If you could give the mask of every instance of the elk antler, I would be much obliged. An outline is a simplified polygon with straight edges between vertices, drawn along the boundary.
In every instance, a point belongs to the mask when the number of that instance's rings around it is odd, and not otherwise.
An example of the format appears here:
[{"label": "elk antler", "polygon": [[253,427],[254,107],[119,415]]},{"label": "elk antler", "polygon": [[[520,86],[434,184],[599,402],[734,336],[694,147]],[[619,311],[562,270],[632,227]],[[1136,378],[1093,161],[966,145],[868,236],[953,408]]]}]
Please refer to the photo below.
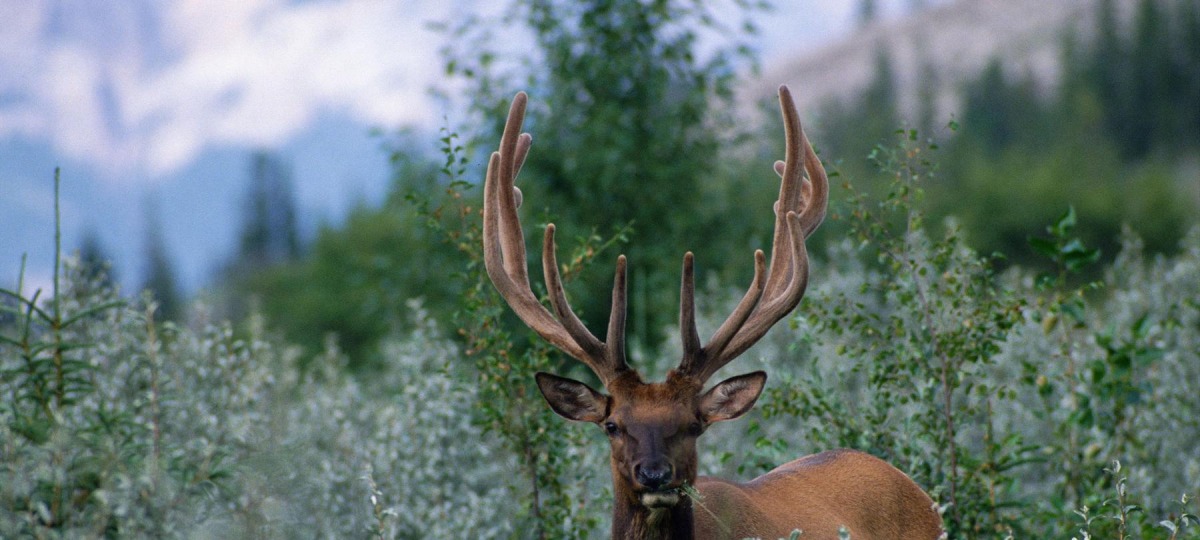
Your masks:
[{"label": "elk antler", "polygon": [[623,255],[618,257],[612,297],[612,304],[606,341],[602,342],[589,331],[573,312],[566,298],[557,264],[553,224],[547,224],[543,246],[543,268],[554,316],[545,308],[531,290],[528,276],[524,238],[517,212],[521,202],[521,191],[513,184],[533,141],[528,133],[520,133],[527,101],[526,93],[520,92],[513,99],[503,133],[499,151],[491,153],[484,188],[483,224],[485,267],[492,282],[517,315],[532,329],[552,344],[589,367],[606,384],[628,368],[625,357],[626,277],[626,260]]},{"label": "elk antler", "polygon": [[[774,169],[782,178],[779,198],[774,207],[776,218],[771,260],[764,283],[764,254],[760,249],[755,252],[755,276],[747,292],[724,323],[716,330],[708,343],[701,347],[695,322],[693,256],[690,252],[685,255],[683,263],[680,322],[684,354],[677,371],[703,381],[754,344],[777,322],[789,313],[803,297],[808,281],[809,262],[805,241],[825,218],[828,196],[828,181],[824,169],[802,129],[797,111],[789,89],[782,85],[779,90],[780,103],[785,126],[786,146],[785,161],[775,163]],[[802,177],[802,167],[807,173],[808,179]]]}]

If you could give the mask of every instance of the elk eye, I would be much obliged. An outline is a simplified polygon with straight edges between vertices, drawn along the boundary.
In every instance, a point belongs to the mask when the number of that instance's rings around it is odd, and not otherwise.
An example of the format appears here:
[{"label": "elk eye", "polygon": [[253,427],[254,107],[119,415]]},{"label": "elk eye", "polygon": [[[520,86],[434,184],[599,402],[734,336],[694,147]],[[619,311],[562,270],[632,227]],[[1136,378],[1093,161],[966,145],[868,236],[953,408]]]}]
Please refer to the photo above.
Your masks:
[{"label": "elk eye", "polygon": [[604,422],[604,428],[610,436],[616,436],[619,432],[619,428],[615,423],[611,421]]}]

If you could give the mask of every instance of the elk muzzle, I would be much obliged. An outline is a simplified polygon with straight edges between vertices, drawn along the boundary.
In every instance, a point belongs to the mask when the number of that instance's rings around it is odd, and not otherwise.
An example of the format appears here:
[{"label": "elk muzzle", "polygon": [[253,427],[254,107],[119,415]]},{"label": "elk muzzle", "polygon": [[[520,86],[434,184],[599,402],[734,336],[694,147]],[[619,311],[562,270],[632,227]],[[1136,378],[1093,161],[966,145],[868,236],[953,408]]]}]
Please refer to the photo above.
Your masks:
[{"label": "elk muzzle", "polygon": [[645,465],[635,465],[634,470],[636,481],[647,490],[640,494],[641,503],[648,508],[659,508],[676,506],[681,498],[677,488],[668,487],[674,479],[673,469],[668,463],[660,462],[658,463],[649,463]]},{"label": "elk muzzle", "polygon": [[650,458],[638,461],[633,467],[634,479],[641,489],[639,496],[641,503],[648,508],[659,508],[675,506],[680,501],[680,494],[677,486],[672,486],[676,479],[674,466],[662,456],[655,456]]}]

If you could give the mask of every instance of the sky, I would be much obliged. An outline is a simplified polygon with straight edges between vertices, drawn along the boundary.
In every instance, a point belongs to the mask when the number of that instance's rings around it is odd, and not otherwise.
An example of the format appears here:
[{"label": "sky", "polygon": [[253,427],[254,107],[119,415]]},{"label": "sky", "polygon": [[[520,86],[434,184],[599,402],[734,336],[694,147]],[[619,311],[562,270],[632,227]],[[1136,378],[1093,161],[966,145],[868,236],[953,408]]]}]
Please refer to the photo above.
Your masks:
[{"label": "sky", "polygon": [[[429,23],[468,13],[494,17],[508,2],[477,0],[127,0],[0,0],[0,115],[0,287],[15,282],[22,253],[28,253],[27,280],[37,285],[48,283],[53,215],[52,169],[63,167],[63,221],[66,247],[88,228],[98,230],[103,244],[112,252],[126,287],[141,283],[142,202],[149,196],[164,198],[162,220],[186,287],[195,291],[232,249],[238,198],[244,189],[246,155],[253,149],[274,149],[291,155],[299,205],[311,223],[337,219],[349,206],[378,197],[386,188],[386,156],[369,130],[412,126],[432,134],[454,111],[445,110],[428,92],[443,77],[438,51],[445,39]],[[856,0],[776,0],[774,10],[757,19],[763,31],[758,44],[764,64],[819,47],[854,28]],[[885,16],[900,11],[901,0],[882,3]]]}]

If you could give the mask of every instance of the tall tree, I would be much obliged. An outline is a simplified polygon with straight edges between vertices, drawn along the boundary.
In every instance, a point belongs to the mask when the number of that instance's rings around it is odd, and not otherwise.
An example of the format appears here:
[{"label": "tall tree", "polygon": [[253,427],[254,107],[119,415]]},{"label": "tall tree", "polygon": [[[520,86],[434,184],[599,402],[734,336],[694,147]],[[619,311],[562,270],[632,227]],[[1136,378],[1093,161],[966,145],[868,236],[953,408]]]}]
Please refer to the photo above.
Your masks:
[{"label": "tall tree", "polygon": [[923,136],[928,137],[934,136],[935,127],[937,123],[938,77],[938,71],[931,60],[926,59],[921,62],[920,73],[920,78],[917,89],[917,109],[915,113],[915,117],[912,121]]},{"label": "tall tree", "polygon": [[963,135],[983,144],[981,148],[993,156],[1019,142],[1028,142],[1023,136],[1035,132],[1031,127],[1035,126],[1042,110],[1031,80],[1011,81],[998,58],[993,58],[978,79],[969,82],[964,90],[963,117]]},{"label": "tall tree", "polygon": [[[273,302],[268,296],[279,291],[268,290],[270,272],[298,259],[300,251],[296,212],[292,188],[291,172],[280,156],[265,150],[257,150],[250,155],[246,190],[242,205],[242,221],[237,251],[222,271],[223,285],[219,304],[225,316],[238,321],[249,313],[252,301]],[[319,340],[323,332],[305,336]],[[283,321],[286,327],[291,321]]]},{"label": "tall tree", "polygon": [[870,83],[858,93],[843,98],[839,97],[825,103],[822,110],[819,140],[823,149],[843,160],[852,175],[860,176],[869,173],[868,156],[876,145],[888,139],[893,132],[901,126],[897,104],[896,79],[891,59],[886,50],[880,46],[875,53],[874,76]]},{"label": "tall tree", "polygon": [[278,155],[265,151],[256,151],[251,155],[249,184],[243,210],[243,223],[241,232],[237,266],[259,268],[296,258],[299,253],[299,241],[297,231],[296,214],[290,170]]},{"label": "tall tree", "polygon": [[1175,49],[1178,55],[1180,70],[1184,75],[1180,93],[1183,106],[1178,108],[1184,116],[1186,129],[1190,132],[1190,139],[1193,144],[1200,140],[1200,3],[1190,0],[1178,0],[1178,19],[1181,28],[1179,41]]},{"label": "tall tree", "polygon": [[1128,86],[1129,82],[1125,72],[1126,61],[1124,40],[1119,26],[1114,0],[1101,0],[1097,7],[1097,32],[1090,65],[1091,86],[1095,88],[1102,107],[1109,111],[1107,121],[1110,131],[1116,133],[1123,131],[1122,127],[1127,123],[1130,109]]},{"label": "tall tree", "polygon": [[116,282],[116,272],[112,265],[112,259],[103,245],[98,235],[94,229],[89,228],[85,231],[78,251],[81,274],[88,283],[103,288],[111,288]]},{"label": "tall tree", "polygon": [[183,303],[176,276],[163,232],[159,207],[156,199],[148,196],[145,203],[145,265],[143,290],[149,290],[158,304],[156,315],[160,320],[176,320],[182,315]]},{"label": "tall tree", "polygon": [[1159,0],[1141,0],[1136,16],[1134,38],[1132,49],[1131,97],[1137,108],[1136,114],[1130,114],[1127,137],[1129,149],[1134,157],[1145,155],[1159,139],[1166,135],[1163,131],[1172,121],[1174,114],[1167,93],[1167,85],[1171,76],[1171,53],[1169,27],[1159,7]]},{"label": "tall tree", "polygon": [[860,26],[866,26],[874,22],[878,16],[878,2],[875,0],[860,0],[858,6],[858,22]]},{"label": "tall tree", "polygon": [[[559,243],[570,245],[575,237],[596,232],[605,236],[632,224],[628,248],[631,295],[631,326],[638,337],[647,337],[646,330],[664,327],[674,316],[681,252],[717,232],[714,217],[704,213],[702,194],[711,178],[720,144],[713,113],[732,96],[736,63],[752,53],[739,43],[718,49],[706,59],[697,50],[698,33],[706,28],[728,34],[735,43],[746,27],[715,16],[711,3],[686,0],[629,1],[585,0],[574,2],[519,0],[514,10],[532,31],[537,46],[527,86],[533,98],[526,130],[533,133],[535,142],[522,173],[522,184],[533,207],[571,215],[560,221]],[[590,323],[601,324],[608,318],[607,288],[615,252],[578,280],[589,288],[575,303]],[[495,84],[480,80],[475,86],[477,99],[501,101],[495,97]],[[487,111],[490,119],[504,119],[501,111]],[[489,146],[498,140],[497,130],[486,136]],[[457,58],[449,58],[450,66],[465,64]]]}]

